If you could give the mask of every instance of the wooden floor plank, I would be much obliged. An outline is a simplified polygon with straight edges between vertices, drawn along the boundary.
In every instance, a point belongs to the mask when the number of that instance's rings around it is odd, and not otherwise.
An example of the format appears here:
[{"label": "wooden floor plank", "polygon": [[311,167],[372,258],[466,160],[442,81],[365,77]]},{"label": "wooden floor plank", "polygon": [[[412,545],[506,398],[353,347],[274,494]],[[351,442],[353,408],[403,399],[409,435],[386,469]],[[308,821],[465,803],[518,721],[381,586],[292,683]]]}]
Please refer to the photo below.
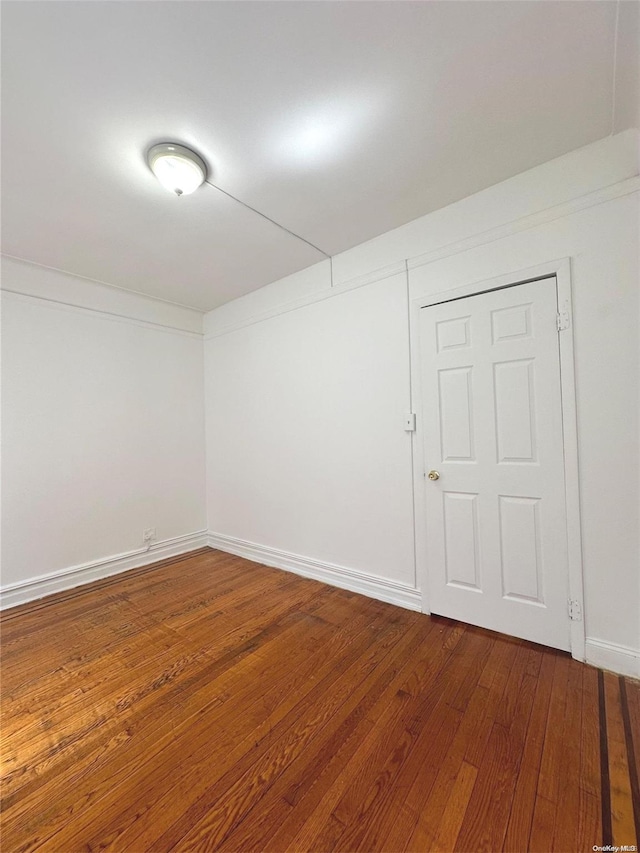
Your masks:
[{"label": "wooden floor plank", "polygon": [[[104,797],[94,799],[95,808],[86,815],[87,827],[80,825],[63,830],[54,839],[61,846],[73,846],[73,839],[88,832],[91,844],[94,840],[103,848],[120,846],[120,838],[135,824],[151,820],[150,809],[163,810],[165,818],[175,801],[174,788],[188,784],[192,796],[197,796],[198,787],[210,784],[212,763],[220,773],[243,752],[225,729],[223,722],[227,716],[246,704],[253,706],[271,691],[285,692],[292,671],[312,652],[305,642],[302,630],[282,634],[279,656],[294,643],[299,655],[289,654],[291,670],[284,666],[278,667],[242,668],[242,674],[230,670],[220,693],[213,702],[205,706],[209,713],[191,717],[189,724],[176,726],[162,749],[153,751],[151,757],[135,768],[115,786],[104,790]],[[312,634],[308,642],[321,641],[328,636],[305,626],[304,634]],[[137,798],[143,792],[149,800],[143,808]]]},{"label": "wooden floor plank", "polygon": [[530,835],[536,796],[539,772],[546,729],[554,666],[554,659],[546,655],[542,662],[533,705],[527,729],[521,762],[503,848],[510,851],[527,850]]},{"label": "wooden floor plank", "polygon": [[[383,765],[393,748],[404,735],[407,721],[431,683],[435,684],[445,665],[464,633],[463,629],[454,626],[431,656],[416,660],[412,671],[405,673],[403,681],[385,703],[377,703],[369,716],[374,724],[369,734],[363,739],[350,764],[345,768],[336,782],[324,796],[293,840],[292,846],[301,849],[323,849],[331,843],[336,843],[345,826],[345,815],[356,815],[359,808],[366,802],[364,798],[374,780],[374,775],[382,770]],[[330,829],[332,838],[326,836]],[[423,714],[429,708],[425,704]]]},{"label": "wooden floor plank", "polygon": [[438,617],[427,617],[207,548],[12,609],[2,614],[2,853],[108,851],[113,853],[212,850],[240,853],[347,851],[580,851],[604,844],[608,826],[615,845],[637,845],[640,820],[639,774],[640,684],[577,663],[562,653]]},{"label": "wooden floor plank", "polygon": [[569,675],[567,685],[568,692],[563,724],[561,762],[564,773],[564,780],[558,791],[554,833],[553,848],[559,850],[568,850],[577,843],[579,824],[580,790],[580,748],[582,733],[582,675],[584,666],[571,659],[569,666]]},{"label": "wooden floor plank", "polygon": [[[124,693],[114,693],[113,702],[115,713],[108,719],[97,719],[101,725],[96,725],[95,709],[90,698],[85,701],[90,722],[80,719],[80,732],[71,732],[71,739],[63,740],[64,732],[54,731],[55,741],[52,745],[48,737],[25,743],[23,737],[11,740],[19,747],[21,756],[37,756],[39,760],[22,764],[22,773],[12,770],[5,777],[3,789],[3,803],[18,789],[33,781],[40,782],[48,775],[54,774],[58,778],[62,767],[77,764],[80,754],[88,751],[93,743],[90,738],[80,736],[89,725],[102,741],[105,735],[124,721],[132,722],[132,715],[144,715],[146,724],[160,699],[170,694],[174,700],[182,696],[184,688],[192,687],[203,679],[207,690],[212,674],[218,670],[218,659],[225,665],[227,656],[254,654],[260,643],[267,642],[291,625],[277,620],[287,618],[319,594],[315,589],[301,585],[294,595],[271,597],[261,597],[253,610],[253,619],[233,628],[225,622],[219,646],[212,641],[213,653],[200,660],[199,666],[189,672],[183,671],[180,680],[171,677],[176,672],[167,670],[165,662],[152,658],[149,663],[156,663],[156,668],[150,667],[146,675],[147,689],[135,692],[129,684]],[[184,649],[181,643],[174,645],[174,662],[182,661]],[[164,721],[171,723],[167,716],[171,708],[164,707]]]},{"label": "wooden floor plank", "polygon": [[343,707],[343,713],[336,714],[322,737],[291,766],[291,772],[281,777],[260,803],[258,820],[246,819],[232,832],[221,846],[220,850],[275,850],[282,849],[329,790],[334,790],[336,781],[366,737],[375,727],[376,714],[369,714],[375,704],[385,707],[406,678],[415,655],[428,654],[434,647],[433,626],[416,623],[405,635],[385,660],[385,665],[380,667],[375,679],[355,692]]},{"label": "wooden floor plank", "polygon": [[[464,721],[472,719],[473,709],[467,714],[471,700],[475,695],[479,678],[487,664],[493,645],[487,642],[487,636],[470,627],[456,647],[430,692],[437,697],[436,703],[424,702],[407,727],[410,749],[406,760],[400,763],[392,756],[397,765],[397,773],[386,786],[386,792],[379,783],[374,783],[375,799],[370,797],[369,812],[379,814],[364,832],[360,831],[358,844],[361,849],[381,845],[389,849],[402,849],[417,820],[407,820],[425,812],[425,803],[436,784],[443,766],[455,752],[454,744],[458,743],[458,754],[462,754],[460,743],[457,739]],[[396,815],[406,813],[405,822],[397,821]]]},{"label": "wooden floor plank", "polygon": [[523,746],[524,736],[531,713],[531,702],[529,696],[517,709],[511,726],[507,728],[495,721],[478,772],[476,783],[463,818],[455,849],[465,851],[472,849],[490,851],[503,849],[517,781]]},{"label": "wooden floor plank", "polygon": [[491,693],[487,687],[478,684],[445,757],[437,768],[437,774],[431,789],[426,791],[414,784],[407,796],[411,799],[410,813],[413,818],[411,831],[402,839],[400,826],[393,828],[385,841],[390,848],[414,850],[429,850],[435,842],[441,823],[448,808],[451,795],[462,766],[465,761],[465,755],[470,745],[478,738],[483,738],[483,729],[492,727],[493,717],[485,712],[489,706],[497,707],[500,698]]},{"label": "wooden floor plank", "polygon": [[580,781],[582,790],[592,796],[599,798],[601,782],[600,765],[600,748],[599,743],[600,733],[598,697],[598,670],[592,667],[582,667],[583,681],[582,716],[583,722],[580,747]]},{"label": "wooden floor plank", "polygon": [[[219,720],[243,707],[243,701],[249,702],[265,682],[271,687],[274,675],[273,667],[266,666],[263,660],[255,657],[256,644],[241,647],[240,654],[226,656],[199,671],[190,684],[184,684],[185,691],[168,690],[163,698],[158,696],[153,704],[145,703],[135,709],[135,715],[126,714],[127,733],[125,763],[116,763],[122,754],[121,744],[114,742],[115,754],[103,753],[96,758],[91,752],[80,769],[73,763],[74,788],[59,795],[60,773],[55,773],[46,789],[57,811],[48,810],[49,828],[53,830],[75,812],[83,798],[92,805],[119,790],[122,784],[130,784],[139,777],[148,763],[154,761],[161,754],[169,765],[169,773],[173,775],[172,763],[180,759],[182,753],[176,741],[181,729],[186,729],[192,749],[197,747],[201,737],[205,750],[211,741],[214,724],[216,745],[225,746]],[[312,642],[315,634],[301,623],[300,614],[288,614],[262,634],[259,649],[273,649],[273,665],[286,673],[289,659],[287,651],[306,637]],[[28,799],[22,803],[28,815],[32,801]],[[86,819],[91,822],[96,818],[89,812]],[[77,828],[65,825],[65,832]],[[8,810],[7,816],[10,820],[14,813]],[[159,704],[160,714],[155,713]]]},{"label": "wooden floor plank", "polygon": [[636,836],[636,846],[640,846],[640,770],[637,752],[637,746],[640,735],[640,722],[634,727],[634,723],[630,708],[629,693],[625,679],[621,675],[618,679],[621,702],[621,709],[626,745],[627,758]]},{"label": "wooden floor plank", "polygon": [[629,766],[618,678],[611,673],[604,673],[609,769],[611,789],[611,806],[613,845],[618,846],[637,846],[634,818],[632,791],[630,781]]},{"label": "wooden floor plank", "polygon": [[455,781],[438,829],[434,843],[430,846],[431,850],[446,853],[456,848],[456,844],[475,784],[478,772],[476,767],[463,761]]},{"label": "wooden floor plank", "polygon": [[[164,756],[165,775],[163,784],[159,784],[158,773],[161,764],[150,767],[146,785],[154,794],[153,802],[141,822],[139,813],[129,808],[121,813],[117,822],[120,829],[109,846],[116,850],[124,845],[147,843],[156,847],[161,836],[166,840],[171,833],[179,838],[183,831],[183,813],[174,810],[175,802],[173,791],[176,784],[189,784],[194,807],[190,810],[190,820],[198,808],[207,814],[205,803],[207,796],[216,797],[210,791],[212,784],[217,786],[217,790],[230,791],[233,787],[232,777],[238,779],[261,760],[266,764],[268,759],[260,759],[289,729],[298,716],[301,702],[311,700],[308,695],[314,688],[322,690],[314,683],[329,671],[325,658],[349,643],[354,654],[368,647],[371,628],[355,618],[348,628],[338,629],[336,636],[321,645],[294,669],[295,655],[283,656],[283,669],[280,680],[265,689],[255,685],[253,702],[244,695],[236,707],[251,710],[253,714],[234,714],[232,709],[224,709],[217,723],[230,745],[220,757],[213,755],[205,733],[198,753],[193,750],[193,732],[184,732],[185,743],[176,745],[177,754],[188,757],[187,775],[171,775],[172,756]],[[213,759],[217,765],[214,772],[209,768]],[[229,732],[230,720],[236,721]],[[198,771],[198,778],[194,779],[194,771]],[[274,682],[273,676],[269,675],[269,682]],[[104,849],[104,836],[100,841]]]},{"label": "wooden floor plank", "polygon": [[199,798],[157,842],[161,848],[169,848],[178,842],[181,850],[212,849],[220,843],[244,815],[263,795],[265,791],[296,758],[301,755],[315,737],[339,710],[357,688],[380,664],[388,650],[380,643],[370,649],[354,646],[338,662],[329,660],[327,673],[320,673],[313,688],[305,698],[302,708],[295,706],[274,731],[273,743],[265,739],[265,749],[248,753],[222,778],[207,788]]},{"label": "wooden floor plank", "polygon": [[567,708],[568,684],[570,661],[568,657],[556,656],[554,663],[554,669],[543,749],[538,778],[529,844],[529,848],[533,851],[553,850],[553,841],[561,778],[557,768],[561,767],[562,743],[565,716]]}]

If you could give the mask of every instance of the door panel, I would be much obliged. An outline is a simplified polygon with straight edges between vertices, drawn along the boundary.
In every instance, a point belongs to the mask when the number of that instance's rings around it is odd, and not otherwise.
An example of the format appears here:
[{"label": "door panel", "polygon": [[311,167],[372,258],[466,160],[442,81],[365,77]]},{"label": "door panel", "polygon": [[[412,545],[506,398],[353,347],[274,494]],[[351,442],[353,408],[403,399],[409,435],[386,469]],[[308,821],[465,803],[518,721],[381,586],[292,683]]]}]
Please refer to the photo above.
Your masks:
[{"label": "door panel", "polygon": [[544,605],[542,585],[539,508],[540,499],[512,496],[499,496],[500,550],[502,581],[502,593],[504,597],[538,603]]},{"label": "door panel", "polygon": [[499,362],[493,365],[493,376],[497,459],[499,464],[512,463],[536,463],[534,378],[535,362],[532,358],[513,361]]},{"label": "door panel", "polygon": [[568,583],[561,394],[555,277],[423,308],[420,313],[420,348],[425,467],[439,471],[439,479],[432,481],[425,477],[429,607],[434,612],[562,649],[569,650]]},{"label": "door panel", "polygon": [[439,389],[441,452],[443,459],[449,461],[474,461],[472,409],[471,369],[466,367],[441,370],[438,375]]},{"label": "door panel", "polygon": [[455,493],[444,493],[445,556],[447,584],[453,586],[461,586],[471,589],[480,590],[479,565],[479,550],[477,494]]}]

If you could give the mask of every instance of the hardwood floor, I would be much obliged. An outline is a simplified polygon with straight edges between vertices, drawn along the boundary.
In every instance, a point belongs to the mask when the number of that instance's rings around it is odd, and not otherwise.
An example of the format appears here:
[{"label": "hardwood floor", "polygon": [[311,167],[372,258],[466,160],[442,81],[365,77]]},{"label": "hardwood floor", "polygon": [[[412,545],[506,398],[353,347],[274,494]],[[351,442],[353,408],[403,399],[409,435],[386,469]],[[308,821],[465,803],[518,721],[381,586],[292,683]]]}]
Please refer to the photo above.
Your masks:
[{"label": "hardwood floor", "polygon": [[2,619],[3,851],[248,851],[526,851],[591,851],[595,845],[638,845],[640,825],[637,751],[640,746],[640,684],[575,662],[565,654],[437,617],[427,617],[205,548],[193,555],[129,573],[6,612]]}]

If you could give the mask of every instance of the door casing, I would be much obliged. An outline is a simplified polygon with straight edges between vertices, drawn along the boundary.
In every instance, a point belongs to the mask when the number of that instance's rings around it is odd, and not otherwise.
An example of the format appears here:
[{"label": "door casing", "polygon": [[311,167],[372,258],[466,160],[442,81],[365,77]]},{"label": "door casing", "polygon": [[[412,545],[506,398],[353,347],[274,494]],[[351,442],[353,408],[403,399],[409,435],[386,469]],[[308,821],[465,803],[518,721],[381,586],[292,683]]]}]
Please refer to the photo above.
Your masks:
[{"label": "door casing", "polygon": [[[556,277],[558,301],[558,313],[562,320],[562,330],[558,332],[560,358],[565,492],[569,591],[567,605],[573,613],[570,623],[571,654],[574,659],[585,661],[585,640],[583,574],[580,509],[577,421],[570,258],[564,258],[533,267],[412,299],[410,303],[410,345],[412,410],[419,413],[422,409],[420,373],[419,330],[420,309],[436,304],[551,277]],[[423,423],[418,415],[412,438],[414,493],[414,522],[417,583],[421,590],[423,612],[429,613],[426,532],[425,469]]]}]

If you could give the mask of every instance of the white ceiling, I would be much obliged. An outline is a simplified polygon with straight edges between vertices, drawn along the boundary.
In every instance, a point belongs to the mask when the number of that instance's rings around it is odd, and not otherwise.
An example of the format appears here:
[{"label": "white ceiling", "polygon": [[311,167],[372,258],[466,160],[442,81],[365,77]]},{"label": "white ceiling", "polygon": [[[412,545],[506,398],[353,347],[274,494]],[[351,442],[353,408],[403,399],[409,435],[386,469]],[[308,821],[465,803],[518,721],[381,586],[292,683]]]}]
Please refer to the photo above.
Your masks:
[{"label": "white ceiling", "polygon": [[556,156],[625,128],[633,120],[633,53],[638,44],[629,29],[638,4],[609,2],[325,2],[24,2],[2,2],[3,138],[3,249],[4,253],[204,310],[209,309],[320,260],[324,255],[209,186],[179,200],[162,189],[145,165],[144,153],[155,141],[178,141],[196,148],[209,160],[212,182],[332,255]]}]

